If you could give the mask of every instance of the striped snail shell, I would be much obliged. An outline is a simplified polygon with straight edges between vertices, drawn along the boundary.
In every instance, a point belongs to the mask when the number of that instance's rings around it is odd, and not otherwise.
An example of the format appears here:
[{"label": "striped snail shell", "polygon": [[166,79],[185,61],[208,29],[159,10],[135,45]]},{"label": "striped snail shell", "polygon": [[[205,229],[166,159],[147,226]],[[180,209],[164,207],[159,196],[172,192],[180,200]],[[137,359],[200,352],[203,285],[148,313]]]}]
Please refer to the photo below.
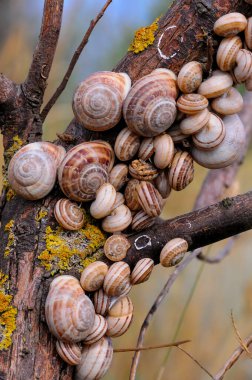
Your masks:
[{"label": "striped snail shell", "polygon": [[79,123],[83,125],[87,129],[95,131],[104,131],[112,128],[120,121],[122,114],[122,104],[131,86],[131,81],[129,77],[126,73],[118,73],[105,71],[97,72],[90,75],[82,82],[79,85],[75,92],[73,99],[73,111]]},{"label": "striped snail shell", "polygon": [[139,180],[135,179],[131,179],[127,184],[124,193],[126,204],[129,208],[129,209],[133,211],[137,211],[141,209],[141,206],[138,199],[137,192],[137,186],[140,182]]},{"label": "striped snail shell", "polygon": [[78,206],[76,203],[74,203],[67,199],[59,199],[55,205],[54,210],[54,215],[59,225],[65,229],[70,230],[78,230],[84,226],[85,222],[85,216],[83,212]]},{"label": "striped snail shell", "polygon": [[57,339],[70,342],[80,342],[88,335],[93,326],[95,313],[93,305],[90,299],[85,295],[83,290],[81,287],[79,282],[75,277],[67,275],[63,275],[54,279],[51,284],[46,300],[45,307],[45,314],[48,327],[51,332]]},{"label": "striped snail shell", "polygon": [[162,134],[162,135],[155,137],[153,142],[155,151],[154,159],[154,163],[157,168],[162,169],[166,168],[170,163],[172,160],[174,153],[174,144],[172,138],[167,134]]},{"label": "striped snail shell", "polygon": [[61,164],[58,171],[58,178],[61,189],[68,198],[78,201],[89,201],[95,199],[96,192],[103,183],[108,182],[108,171],[112,168],[114,161],[114,154],[110,145],[103,141],[93,141],[82,143],[70,149]]},{"label": "striped snail shell", "polygon": [[131,274],[131,281],[132,285],[136,285],[144,282],[148,280],[154,267],[154,262],[152,259],[148,258],[142,258],[144,259],[140,259],[135,266]]},{"label": "striped snail shell", "polygon": [[96,194],[96,198],[95,201],[93,201],[90,207],[90,212],[93,217],[97,219],[101,219],[110,214],[113,209],[113,206],[115,202],[116,198],[116,191],[114,187],[109,183],[105,183],[97,190]]},{"label": "striped snail shell", "polygon": [[107,322],[105,318],[101,315],[95,314],[94,324],[88,336],[85,338],[84,343],[85,345],[89,345],[94,343],[100,340],[105,334],[107,330]]},{"label": "striped snail shell", "polygon": [[103,288],[106,294],[110,296],[120,296],[124,291],[130,282],[130,268],[128,264],[124,262],[120,261],[115,263],[111,265],[105,277]]},{"label": "striped snail shell", "polygon": [[177,96],[177,91],[176,82],[167,71],[163,69],[152,73],[140,79],[134,84],[124,102],[123,109],[124,118],[129,129],[139,135],[146,137],[150,137],[158,135],[170,127],[174,121],[177,113],[175,100]]},{"label": "striped snail shell", "polygon": [[152,155],[154,153],[154,149],[153,138],[149,137],[151,138],[144,138],[141,143],[138,154],[138,158],[143,160],[145,161],[149,159]]},{"label": "striped snail shell", "polygon": [[195,61],[191,61],[184,65],[180,71],[178,77],[178,85],[181,91],[184,93],[189,94],[187,93],[192,93],[197,90],[202,81],[203,72],[201,63]]},{"label": "striped snail shell", "polygon": [[184,113],[189,115],[193,115],[207,108],[208,106],[208,101],[206,97],[202,95],[193,93],[194,94],[185,94],[181,95],[177,101],[177,106],[180,111]]},{"label": "striped snail shell", "polygon": [[104,337],[97,342],[89,345],[84,346],[82,350],[81,360],[80,364],[77,365],[75,375],[75,380],[99,380],[105,375],[109,368],[111,364],[113,356],[113,349],[112,345],[111,338],[107,337]]},{"label": "striped snail shell", "polygon": [[214,32],[218,35],[224,37],[232,37],[238,34],[243,31],[246,27],[247,25],[247,21],[246,17],[242,14],[237,12],[234,12],[224,15],[217,20],[214,25]]},{"label": "striped snail shell", "polygon": [[125,164],[116,164],[112,169],[109,175],[109,182],[113,185],[117,192],[118,191],[124,186],[124,184],[127,182],[128,178],[127,179],[128,171],[128,166]]},{"label": "striped snail shell", "polygon": [[36,142],[24,146],[15,153],[10,162],[8,169],[8,180],[13,190],[19,195],[28,200],[36,200],[45,197],[52,189],[55,183],[57,167],[64,154],[63,148],[47,142]]},{"label": "striped snail shell", "polygon": [[81,348],[79,344],[75,343],[65,342],[57,340],[56,343],[56,348],[57,352],[62,359],[67,363],[70,365],[77,365],[80,363],[81,357]]},{"label": "striped snail shell", "polygon": [[225,136],[225,127],[223,122],[221,118],[220,118],[216,115],[212,113],[211,113],[209,121],[206,126],[197,133],[191,137],[195,146],[199,149],[205,150],[209,150],[213,149],[219,145],[223,140]]},{"label": "striped snail shell", "polygon": [[183,190],[186,187],[192,182],[194,175],[194,171],[193,160],[190,154],[187,152],[178,151],[174,156],[173,161],[172,161],[169,173],[169,183],[172,189],[179,191]]},{"label": "striped snail shell", "polygon": [[109,237],[106,241],[104,247],[104,252],[106,256],[109,260],[117,262],[123,260],[126,256],[127,252],[129,249],[131,245],[129,241],[125,236],[116,234]]},{"label": "striped snail shell", "polygon": [[96,261],[88,265],[83,271],[80,280],[80,284],[84,290],[89,291],[95,291],[102,287],[105,276],[106,275],[108,271],[108,267],[104,262],[100,261]]},{"label": "striped snail shell", "polygon": [[136,154],[139,148],[140,144],[140,139],[138,135],[133,132],[128,128],[124,128],[118,135],[116,139],[114,148],[117,158],[122,161],[127,161],[133,158]]},{"label": "striped snail shell", "polygon": [[127,295],[126,297],[120,298],[110,309],[108,313],[107,320],[108,328],[106,334],[107,336],[114,337],[118,337],[124,334],[128,329],[132,321],[133,315],[133,304],[131,300]]},{"label": "striped snail shell", "polygon": [[212,76],[204,81],[203,81],[198,90],[198,93],[206,97],[207,98],[215,98],[219,96],[220,96],[226,92],[231,88],[233,84],[233,80],[230,74],[219,70],[215,70],[217,71],[214,71]]},{"label": "striped snail shell", "polygon": [[134,160],[130,163],[129,168],[129,172],[132,177],[138,180],[151,180],[157,177],[158,175],[158,170],[154,165],[149,162],[144,161],[140,159],[138,160]]},{"label": "striped snail shell", "polygon": [[155,222],[155,217],[151,217],[142,210],[135,214],[132,220],[132,224],[131,226],[132,230],[136,231],[140,231],[152,226]]},{"label": "striped snail shell", "polygon": [[101,288],[95,292],[94,295],[93,301],[95,310],[97,314],[99,314],[103,316],[106,315],[111,303],[111,298],[104,292],[103,288]]},{"label": "striped snail shell", "polygon": [[152,217],[155,217],[161,214],[162,209],[164,204],[164,202],[161,196],[156,188],[149,182],[141,181],[139,185],[137,185],[137,191],[139,203],[140,203],[145,213]]},{"label": "striped snail shell", "polygon": [[154,184],[157,190],[158,190],[162,197],[164,199],[168,198],[171,192],[171,188],[169,182],[169,172],[166,168],[166,170],[162,171],[154,181]]},{"label": "striped snail shell", "polygon": [[182,133],[188,136],[188,135],[196,133],[204,127],[208,122],[210,117],[210,113],[207,108],[195,114],[189,116],[182,120],[180,124],[180,129]]},{"label": "striped snail shell", "polygon": [[252,76],[252,53],[246,49],[240,49],[237,55],[236,60],[237,65],[236,66],[233,71],[234,78],[236,83],[240,83],[245,82],[248,78]]},{"label": "striped snail shell", "polygon": [[130,209],[125,205],[123,204],[118,207],[112,211],[111,215],[108,216],[104,218],[102,223],[102,227],[104,231],[112,233],[116,232],[120,232],[124,230],[131,224],[132,218],[132,217]]},{"label": "striped snail shell", "polygon": [[165,267],[169,267],[177,265],[183,258],[188,249],[188,245],[187,241],[181,238],[175,238],[166,243],[166,244],[163,248],[160,255],[160,261],[161,265]]},{"label": "striped snail shell", "polygon": [[227,37],[222,40],[219,46],[217,53],[216,60],[219,67],[222,71],[230,71],[235,65],[237,55],[239,51],[242,47],[242,41],[240,37],[239,36],[236,36],[232,37]]}]

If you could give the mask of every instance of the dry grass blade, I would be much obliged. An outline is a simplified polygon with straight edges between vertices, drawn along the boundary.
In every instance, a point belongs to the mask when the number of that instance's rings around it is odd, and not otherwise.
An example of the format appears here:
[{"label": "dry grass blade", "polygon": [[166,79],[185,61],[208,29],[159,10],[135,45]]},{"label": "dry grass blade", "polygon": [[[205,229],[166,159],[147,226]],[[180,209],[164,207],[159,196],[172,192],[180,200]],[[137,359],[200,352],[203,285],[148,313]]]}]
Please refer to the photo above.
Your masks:
[{"label": "dry grass blade", "polygon": [[177,348],[187,355],[189,357],[204,371],[211,379],[215,380],[214,376],[196,359],[188,352],[182,348],[178,346],[177,347]]},{"label": "dry grass blade", "polygon": [[171,347],[177,347],[184,344],[191,342],[190,340],[182,340],[184,341],[180,341],[172,343],[165,344],[152,346],[143,347],[139,347],[120,349],[114,349],[114,353],[132,352],[140,351],[144,351],[156,349]]},{"label": "dry grass blade", "polygon": [[241,337],[241,336],[237,327],[233,316],[233,312],[231,310],[231,318],[233,327],[237,338],[239,343],[240,343],[240,345],[250,358],[252,359],[252,354],[249,350],[246,343],[245,343]]}]

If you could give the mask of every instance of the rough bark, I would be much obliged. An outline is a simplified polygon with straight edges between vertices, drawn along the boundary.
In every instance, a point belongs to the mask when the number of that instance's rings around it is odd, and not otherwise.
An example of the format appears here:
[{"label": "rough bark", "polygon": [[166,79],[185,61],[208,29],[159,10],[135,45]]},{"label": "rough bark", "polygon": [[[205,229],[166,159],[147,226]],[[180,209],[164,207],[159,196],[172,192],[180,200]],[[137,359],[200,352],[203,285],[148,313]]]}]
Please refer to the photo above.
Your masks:
[{"label": "rough bark", "polygon": [[[49,334],[44,319],[44,303],[50,280],[50,273],[42,266],[38,257],[45,248],[45,240],[46,226],[56,226],[52,213],[52,208],[60,193],[57,187],[45,200],[30,203],[16,196],[7,202],[9,188],[6,184],[0,203],[1,228],[0,233],[0,270],[9,276],[9,284],[3,292],[13,294],[13,305],[17,308],[16,329],[12,337],[12,345],[0,354],[0,380],[42,379],[40,380],[58,379],[70,380],[74,370],[63,363],[55,353],[55,339]],[[156,67],[168,67],[177,72],[184,63],[195,59],[205,64],[206,71],[211,70],[216,46],[216,39],[212,34],[212,27],[216,18],[231,11],[239,10],[248,16],[252,7],[242,1],[217,0],[213,1],[203,0],[178,0],[160,21],[154,44],[140,54],[128,53],[116,67],[115,70],[128,72],[133,81],[148,73]],[[40,139],[42,132],[40,113],[46,83],[52,63],[60,29],[63,4],[63,0],[46,0],[43,20],[39,42],[35,51],[31,67],[27,79],[19,87],[3,75],[0,76],[0,126],[4,137],[5,159],[7,164],[19,144]],[[143,233],[130,237],[133,243],[128,261],[132,264],[144,255],[149,255],[157,259],[158,252],[168,237],[186,236],[191,249],[208,244],[239,232],[252,228],[252,216],[251,209],[252,193],[247,194],[166,222]],[[58,143],[69,147],[84,140],[98,138],[98,134],[85,131],[73,120],[65,134],[61,135]],[[106,132],[102,137],[111,140],[115,134],[115,130]],[[136,248],[147,243],[147,239],[151,245],[147,245],[143,253],[143,249]],[[39,218],[40,212],[46,209],[48,215]],[[157,48],[161,37],[159,46],[163,56],[170,57],[165,59],[160,56],[160,52]],[[12,227],[5,230],[10,220],[14,221]],[[167,29],[175,24],[177,28]],[[237,217],[233,220],[234,211]]]}]

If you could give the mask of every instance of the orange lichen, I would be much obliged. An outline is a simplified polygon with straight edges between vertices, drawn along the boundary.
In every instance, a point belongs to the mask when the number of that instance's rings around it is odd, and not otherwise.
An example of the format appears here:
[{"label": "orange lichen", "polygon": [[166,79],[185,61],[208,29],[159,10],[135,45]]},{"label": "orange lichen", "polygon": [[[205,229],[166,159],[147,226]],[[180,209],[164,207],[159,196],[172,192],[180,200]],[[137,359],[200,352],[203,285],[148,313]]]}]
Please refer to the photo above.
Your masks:
[{"label": "orange lichen", "polygon": [[15,242],[15,236],[13,231],[14,227],[14,220],[10,220],[5,226],[4,231],[9,233],[8,236],[8,240],[7,244],[5,248],[4,256],[6,257],[9,256],[10,253],[12,248],[14,248]]},{"label": "orange lichen", "polygon": [[139,28],[135,33],[134,38],[128,50],[128,51],[132,51],[137,54],[138,53],[146,49],[148,46],[153,44],[155,39],[155,33],[158,28],[158,22],[159,18],[157,18],[150,26]]}]

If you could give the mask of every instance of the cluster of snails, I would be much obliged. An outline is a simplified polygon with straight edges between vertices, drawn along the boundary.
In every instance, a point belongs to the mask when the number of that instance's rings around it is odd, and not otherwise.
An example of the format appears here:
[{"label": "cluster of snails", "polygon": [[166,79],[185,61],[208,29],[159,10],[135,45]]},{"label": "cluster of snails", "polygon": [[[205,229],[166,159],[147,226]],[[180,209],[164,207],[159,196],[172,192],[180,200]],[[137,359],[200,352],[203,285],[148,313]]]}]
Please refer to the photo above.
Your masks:
[{"label": "cluster of snails", "polygon": [[[252,91],[252,34],[252,18],[246,19],[241,13],[229,13],[215,22],[214,31],[217,35],[224,37],[219,46],[216,59],[219,70],[214,71],[210,77],[203,81],[203,68],[201,63],[194,61],[184,65],[177,76],[169,69],[157,69],[132,84],[128,74],[104,71],[92,74],[79,85],[73,97],[73,111],[78,122],[86,129],[101,132],[115,127],[123,117],[125,125],[116,137],[114,147],[102,140],[83,142],[66,152],[64,148],[48,142],[39,142],[26,145],[17,152],[9,163],[8,181],[18,195],[30,200],[42,199],[51,191],[57,180],[66,198],[59,199],[55,205],[54,214],[57,221],[65,230],[79,230],[86,222],[84,213],[77,202],[90,202],[90,214],[96,219],[101,220],[101,226],[104,231],[111,234],[104,245],[104,253],[113,263],[110,268],[103,262],[95,262],[83,271],[80,281],[71,276],[60,276],[52,281],[46,303],[46,318],[50,331],[58,340],[56,346],[59,354],[68,364],[77,365],[76,379],[100,379],[110,366],[113,353],[111,338],[122,335],[128,328],[132,320],[134,306],[127,295],[133,285],[148,280],[154,265],[153,260],[145,258],[139,261],[131,273],[128,264],[122,261],[130,248],[130,243],[125,234],[129,229],[140,231],[154,224],[156,217],[160,215],[171,190],[181,191],[192,182],[194,173],[194,161],[207,168],[220,168],[230,165],[238,158],[245,139],[244,127],[237,113],[243,108],[243,99],[233,85],[244,82],[247,89]],[[160,254],[160,263],[166,267],[176,265],[188,250],[188,244],[184,239],[176,238],[167,243]],[[245,37],[244,47],[239,34],[244,31]],[[84,292],[92,292],[90,299]]]},{"label": "cluster of snails", "polygon": [[[60,357],[68,364],[76,366],[75,380],[82,380],[86,379],[93,380],[102,378],[109,368],[113,357],[113,350],[111,338],[119,337],[127,331],[132,321],[133,315],[133,304],[128,294],[133,286],[148,281],[154,266],[154,261],[149,258],[140,259],[131,272],[129,265],[122,261],[116,262],[109,267],[104,262],[96,261],[85,268],[81,275],[80,281],[73,276],[63,275],[56,278],[51,282],[49,292],[46,299],[45,312],[46,320],[50,331],[57,338],[56,349]],[[188,248],[187,242],[179,237],[168,242],[161,251],[160,258],[161,264],[166,267],[175,265],[181,261]],[[84,292],[89,292],[89,298]]]}]

